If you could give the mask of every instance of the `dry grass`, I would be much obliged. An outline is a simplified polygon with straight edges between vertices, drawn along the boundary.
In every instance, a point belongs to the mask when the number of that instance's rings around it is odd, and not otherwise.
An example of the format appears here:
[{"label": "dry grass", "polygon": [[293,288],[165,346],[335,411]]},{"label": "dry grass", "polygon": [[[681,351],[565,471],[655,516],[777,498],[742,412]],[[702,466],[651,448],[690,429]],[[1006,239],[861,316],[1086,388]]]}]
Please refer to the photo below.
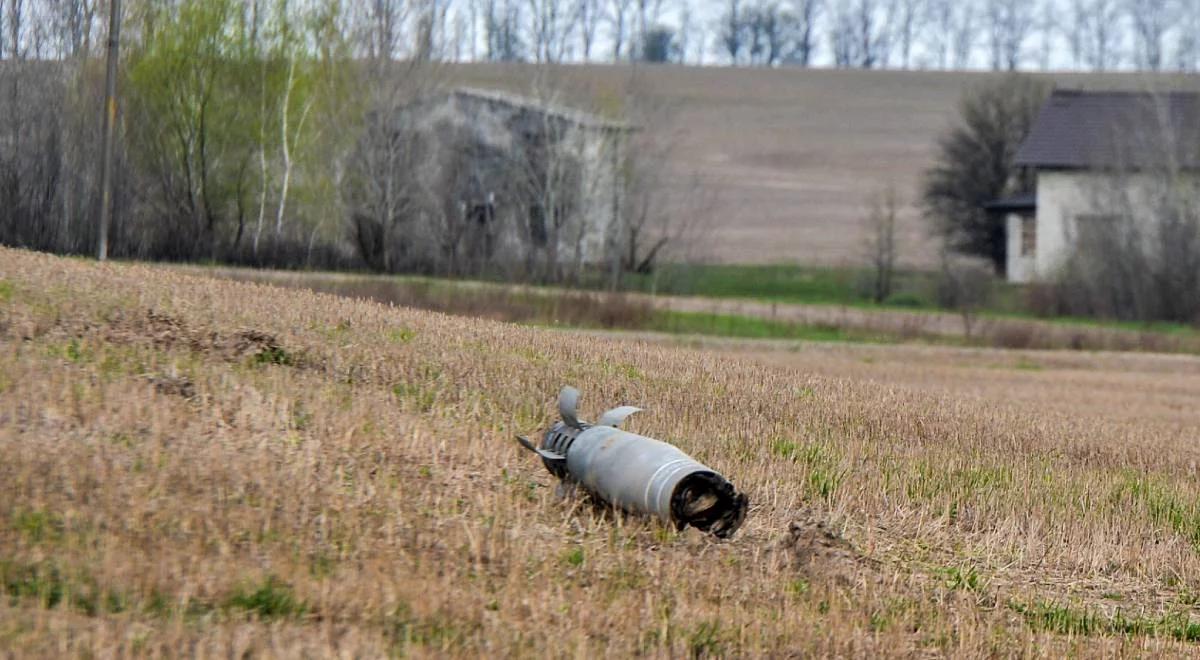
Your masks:
[{"label": "dry grass", "polygon": [[[910,204],[915,200],[922,171],[932,163],[938,135],[954,121],[959,99],[965,90],[997,75],[990,73],[895,71],[856,71],[659,66],[640,66],[635,69],[627,66],[569,66],[548,76],[575,96],[575,102],[604,110],[620,104],[630,83],[654,111],[646,117],[647,128],[673,145],[667,162],[676,197],[702,196],[712,230],[708,247],[714,258],[731,263],[799,262],[806,264],[840,265],[863,262],[863,240],[869,200],[891,184],[896,187],[902,207],[897,228],[901,263],[924,268],[937,267],[937,248],[926,236],[926,227]],[[1090,74],[1059,73],[1048,76],[1057,84],[1072,88],[1141,89],[1150,86],[1196,86],[1185,77],[1122,73]],[[531,66],[471,63],[450,68],[452,81],[527,92],[534,71]],[[701,190],[693,189],[694,176],[699,176]],[[687,209],[697,205],[680,200]]]},{"label": "dry grass", "polygon": [[[926,348],[805,349],[797,352],[686,346],[525,328],[303,292],[193,277],[163,268],[104,265],[0,249],[0,648],[19,655],[419,655],[1046,655],[1186,654],[1195,651],[1194,611],[1200,596],[1200,487],[1196,483],[1199,387],[1195,359],[1037,354],[1037,366],[1022,365],[1019,355]],[[730,476],[752,499],[751,515],[736,538],[726,543],[555,498],[553,479],[510,439],[550,421],[554,395],[564,382],[580,386],[587,411],[622,402],[648,406],[633,428],[674,442]]]}]

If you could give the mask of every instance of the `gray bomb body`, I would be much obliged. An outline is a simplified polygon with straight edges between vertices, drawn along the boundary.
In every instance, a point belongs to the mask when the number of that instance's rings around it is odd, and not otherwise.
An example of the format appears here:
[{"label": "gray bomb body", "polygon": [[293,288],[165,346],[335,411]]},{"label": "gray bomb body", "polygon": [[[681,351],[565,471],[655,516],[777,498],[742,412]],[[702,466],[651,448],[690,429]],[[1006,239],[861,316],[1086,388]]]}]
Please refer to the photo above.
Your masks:
[{"label": "gray bomb body", "polygon": [[667,522],[676,523],[671,510],[671,499],[680,483],[687,477],[695,473],[716,473],[674,446],[664,442],[611,427],[593,426],[581,432],[572,445],[567,457],[567,472],[578,479],[580,484],[609,502],[627,510],[654,515]]},{"label": "gray bomb body", "polygon": [[732,535],[744,519],[748,501],[722,475],[697,461],[673,445],[655,439],[621,430],[618,425],[629,415],[640,409],[629,407],[617,408],[604,413],[595,426],[580,421],[574,413],[579,393],[568,386],[561,392],[559,403],[563,419],[546,431],[539,449],[522,437],[522,444],[540,455],[549,471],[567,482],[577,483],[599,499],[630,512],[651,515],[680,528],[690,525],[723,538]]}]

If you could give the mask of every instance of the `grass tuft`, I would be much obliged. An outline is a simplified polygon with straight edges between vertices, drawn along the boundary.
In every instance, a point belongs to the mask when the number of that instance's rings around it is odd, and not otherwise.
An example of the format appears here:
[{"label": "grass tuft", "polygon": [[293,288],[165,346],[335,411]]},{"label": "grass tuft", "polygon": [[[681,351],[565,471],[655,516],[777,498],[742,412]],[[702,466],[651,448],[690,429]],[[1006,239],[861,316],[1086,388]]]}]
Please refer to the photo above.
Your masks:
[{"label": "grass tuft", "polygon": [[245,611],[263,619],[273,619],[297,617],[304,614],[308,609],[306,604],[295,597],[290,586],[270,574],[257,585],[243,586],[226,600],[226,607]]},{"label": "grass tuft", "polygon": [[1160,617],[1129,616],[1119,611],[1111,617],[1090,609],[1080,609],[1045,601],[1040,601],[1032,604],[1010,603],[1009,608],[1022,615],[1030,627],[1036,630],[1068,635],[1095,636],[1103,635],[1167,637],[1186,642],[1200,642],[1200,622],[1192,621],[1186,614],[1180,613],[1167,614]]}]

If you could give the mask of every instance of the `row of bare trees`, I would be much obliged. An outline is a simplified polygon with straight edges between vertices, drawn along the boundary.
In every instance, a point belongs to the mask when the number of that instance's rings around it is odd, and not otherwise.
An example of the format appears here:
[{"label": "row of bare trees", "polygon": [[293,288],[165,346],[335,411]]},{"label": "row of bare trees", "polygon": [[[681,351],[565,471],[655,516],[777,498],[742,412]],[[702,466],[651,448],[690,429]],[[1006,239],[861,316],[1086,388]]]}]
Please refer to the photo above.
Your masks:
[{"label": "row of bare trees", "polygon": [[1189,0],[711,0],[701,3],[678,0],[461,0],[459,5],[442,4],[442,20],[450,11],[452,28],[443,28],[441,57],[454,60],[545,61],[645,60],[654,62],[719,63],[761,66],[795,65],[800,66],[829,65],[846,68],[963,68],[984,65],[996,70],[1067,68],[1105,70],[1117,68],[1197,70],[1200,59],[1200,6]]},{"label": "row of bare trees", "polygon": [[830,65],[847,68],[963,68],[984,65],[996,70],[1064,68],[1103,70],[1118,68],[1196,70],[1200,63],[1200,6],[1189,0],[711,0],[701,3],[678,0],[460,0],[458,6],[444,0],[439,15],[444,22],[449,14],[452,27],[441,28],[442,58],[455,60],[546,61],[644,60],[653,62],[724,63],[761,66],[794,65],[799,66]]},{"label": "row of bare trees", "polygon": [[[985,65],[997,71],[1049,67],[1104,70],[1122,67],[1156,71],[1166,69],[1195,70],[1200,60],[1197,37],[1200,20],[1200,5],[1180,0],[794,0],[726,0],[719,22],[719,48],[724,60],[735,63],[767,65],[786,63],[807,66],[818,61],[844,68],[962,68]],[[780,57],[770,57],[774,43],[783,45]],[[1059,50],[1070,54],[1066,58],[1054,56]]]},{"label": "row of bare trees", "polygon": [[[342,27],[355,35],[346,45],[354,55],[426,60],[568,62],[641,60],[771,66],[782,65],[875,68],[958,68],[981,66],[1008,70],[1037,68],[1195,70],[1200,66],[1200,5],[1190,0],[708,0],[699,3],[682,0],[371,0],[338,4]],[[99,43],[106,0],[0,0],[0,54],[8,58],[55,59],[89,53]],[[268,4],[287,13],[333,4],[316,0],[286,0]],[[172,11],[182,0],[134,1],[134,14],[143,6]],[[251,13],[268,14],[257,0],[238,2]]]}]

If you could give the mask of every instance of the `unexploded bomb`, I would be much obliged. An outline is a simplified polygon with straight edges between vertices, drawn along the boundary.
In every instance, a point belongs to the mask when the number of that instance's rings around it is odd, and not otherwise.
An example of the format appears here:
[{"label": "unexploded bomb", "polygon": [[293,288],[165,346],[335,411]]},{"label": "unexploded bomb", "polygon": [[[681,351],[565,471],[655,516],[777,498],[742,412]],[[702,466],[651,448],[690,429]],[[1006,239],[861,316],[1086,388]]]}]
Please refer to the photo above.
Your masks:
[{"label": "unexploded bomb", "polygon": [[631,512],[654,515],[680,529],[690,525],[721,538],[730,537],[743,522],[748,504],[747,496],[737,491],[725,477],[695,460],[671,444],[621,430],[619,426],[626,417],[642,409],[626,405],[606,411],[594,425],[580,420],[576,414],[579,392],[568,385],[560,392],[558,404],[562,419],[546,431],[539,448],[526,437],[517,436],[522,445],[540,456],[549,471],[567,483],[577,483],[601,500]]}]

